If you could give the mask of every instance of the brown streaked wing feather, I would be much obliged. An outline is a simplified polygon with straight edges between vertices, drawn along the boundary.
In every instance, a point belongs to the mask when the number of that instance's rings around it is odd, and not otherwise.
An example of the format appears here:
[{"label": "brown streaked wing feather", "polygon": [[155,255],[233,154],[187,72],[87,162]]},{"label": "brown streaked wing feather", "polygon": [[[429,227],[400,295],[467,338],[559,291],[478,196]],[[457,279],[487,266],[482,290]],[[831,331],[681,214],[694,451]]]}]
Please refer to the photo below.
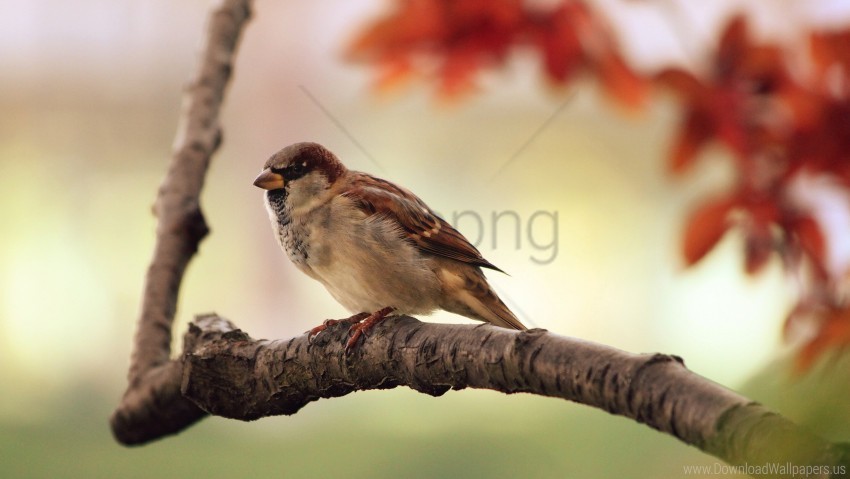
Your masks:
[{"label": "brown streaked wing feather", "polygon": [[463,262],[503,272],[502,270],[483,258],[479,251],[460,233],[452,226],[432,212],[425,203],[411,192],[386,181],[358,171],[350,190],[343,194],[353,199],[360,208],[370,214],[382,215],[395,220],[406,234],[409,240],[422,250],[437,255]]}]

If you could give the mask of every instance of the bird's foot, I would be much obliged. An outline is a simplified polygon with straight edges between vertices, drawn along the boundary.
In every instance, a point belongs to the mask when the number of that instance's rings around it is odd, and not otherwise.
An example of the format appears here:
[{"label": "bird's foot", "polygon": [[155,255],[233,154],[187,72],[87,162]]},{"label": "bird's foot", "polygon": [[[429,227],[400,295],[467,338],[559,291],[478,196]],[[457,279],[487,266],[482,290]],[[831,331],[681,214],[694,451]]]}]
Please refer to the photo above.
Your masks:
[{"label": "bird's foot", "polygon": [[368,314],[366,318],[353,324],[350,329],[349,332],[350,337],[346,344],[345,349],[346,354],[350,354],[355,348],[360,337],[367,334],[377,324],[383,320],[397,308],[391,307],[385,307],[371,314]]},{"label": "bird's foot", "polygon": [[366,312],[356,314],[348,318],[338,320],[334,319],[326,319],[322,324],[307,331],[308,335],[308,341],[312,342],[317,335],[331,326],[341,323],[348,323],[355,325],[359,323],[370,316],[370,313],[364,313]]}]

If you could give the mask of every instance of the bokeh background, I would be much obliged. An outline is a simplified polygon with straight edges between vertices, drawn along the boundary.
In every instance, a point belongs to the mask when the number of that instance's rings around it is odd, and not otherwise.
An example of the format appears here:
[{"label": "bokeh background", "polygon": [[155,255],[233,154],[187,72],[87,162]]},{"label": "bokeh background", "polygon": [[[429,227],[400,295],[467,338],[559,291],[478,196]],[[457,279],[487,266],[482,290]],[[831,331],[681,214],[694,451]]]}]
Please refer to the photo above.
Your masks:
[{"label": "bokeh background", "polygon": [[[799,378],[786,368],[792,347],[781,339],[781,323],[796,295],[777,261],[755,278],[743,276],[741,238],[731,232],[707,259],[686,271],[679,253],[684,216],[696,198],[723,186],[730,176],[727,153],[713,148],[687,178],[674,178],[665,173],[665,156],[678,116],[671,98],[653,96],[649,110],[638,117],[623,114],[586,81],[559,93],[545,88],[536,59],[518,51],[504,70],[481,77],[482,92],[448,107],[434,100],[432,85],[420,84],[383,96],[369,89],[374,71],[343,60],[345,43],[390,3],[380,0],[285,2],[259,1],[243,40],[223,113],[224,144],[215,158],[201,199],[211,229],[183,284],[175,333],[178,338],[194,314],[215,311],[231,319],[255,338],[283,338],[301,333],[325,319],[347,316],[321,286],[295,270],[273,240],[259,191],[250,184],[266,157],[295,141],[319,141],[353,167],[407,185],[478,244],[484,255],[511,275],[489,274],[494,285],[527,324],[637,352],[659,351],[681,355],[692,370],[759,400],[832,439],[850,439],[843,358]],[[193,73],[211,1],[164,2],[88,0],[34,0],[0,5],[0,379],[0,477],[427,477],[467,475],[495,477],[682,477],[684,465],[713,465],[716,460],[648,428],[586,407],[551,399],[480,391],[451,392],[436,400],[405,389],[360,393],[312,404],[296,415],[243,423],[211,417],[181,434],[142,447],[124,448],[112,440],[106,420],[122,393],[144,274],[154,241],[153,198],[168,161],[184,86]],[[610,18],[630,60],[639,70],[696,63],[731,13],[746,10],[761,37],[794,43],[810,25],[850,22],[850,4],[842,1],[685,1],[633,2],[606,0],[592,3]],[[434,314],[433,321],[466,321],[448,314]]]}]

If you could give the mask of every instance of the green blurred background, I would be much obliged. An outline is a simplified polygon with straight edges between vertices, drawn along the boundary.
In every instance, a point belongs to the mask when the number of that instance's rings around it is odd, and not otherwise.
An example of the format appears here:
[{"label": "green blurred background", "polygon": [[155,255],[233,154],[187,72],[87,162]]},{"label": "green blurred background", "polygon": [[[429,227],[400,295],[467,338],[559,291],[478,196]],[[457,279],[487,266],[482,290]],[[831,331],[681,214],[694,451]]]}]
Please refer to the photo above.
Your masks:
[{"label": "green blurred background", "polygon": [[[732,233],[699,266],[684,271],[679,254],[683,218],[696,199],[723,186],[731,174],[724,151],[712,148],[690,176],[675,180],[664,173],[664,157],[678,117],[672,98],[653,97],[648,112],[636,118],[618,112],[589,82],[579,82],[568,92],[549,92],[540,80],[538,59],[520,51],[503,71],[482,76],[483,92],[448,108],[439,106],[424,83],[383,98],[370,93],[371,70],[342,61],[344,43],[389,1],[259,2],[244,38],[223,113],[224,145],[214,160],[201,200],[211,229],[184,281],[175,332],[180,337],[192,315],[216,310],[258,339],[296,336],[324,319],[347,315],[318,284],[294,270],[273,239],[254,177],[269,154],[294,141],[319,141],[350,165],[408,186],[449,219],[467,210],[456,225],[472,239],[482,236],[481,253],[511,275],[490,274],[491,280],[527,324],[637,352],[661,351],[681,355],[693,371],[752,396],[833,439],[850,439],[845,368],[839,361],[804,378],[791,378],[785,366],[791,348],[781,340],[781,323],[796,294],[776,261],[755,279],[743,276],[740,238]],[[89,0],[35,0],[4,5],[0,26],[0,380],[0,477],[395,477],[476,476],[499,477],[683,477],[683,465],[713,465],[716,460],[650,429],[591,408],[551,399],[480,391],[451,392],[436,400],[405,389],[365,393],[314,403],[294,416],[243,423],[211,417],[179,435],[137,448],[122,448],[110,436],[107,419],[122,394],[144,273],[154,244],[154,219],[149,210],[170,154],[183,87],[193,73],[210,1],[161,2]],[[808,23],[848,19],[846,2],[629,2],[606,0],[593,3],[613,19],[631,61],[646,72],[670,62],[694,66],[729,12],[746,6],[763,36],[793,43]],[[682,21],[694,35],[683,42],[669,24]],[[433,321],[466,321],[448,314],[435,314]],[[512,214],[494,226],[493,213]]]}]

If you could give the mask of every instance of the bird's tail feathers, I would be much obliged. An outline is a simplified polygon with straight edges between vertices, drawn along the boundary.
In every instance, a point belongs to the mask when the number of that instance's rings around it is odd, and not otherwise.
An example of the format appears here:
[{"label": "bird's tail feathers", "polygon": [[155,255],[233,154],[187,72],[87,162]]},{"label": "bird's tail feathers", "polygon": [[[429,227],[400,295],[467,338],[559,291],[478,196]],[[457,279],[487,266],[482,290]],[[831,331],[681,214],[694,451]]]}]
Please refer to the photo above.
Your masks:
[{"label": "bird's tail feathers", "polygon": [[528,328],[520,322],[513,313],[496,294],[491,292],[490,300],[480,305],[490,314],[484,315],[487,321],[495,325],[511,329],[522,330],[527,330]]},{"label": "bird's tail feathers", "polygon": [[480,272],[474,275],[443,272],[443,279],[450,299],[442,305],[442,309],[472,318],[491,323],[498,326],[518,330],[528,330],[517,318],[495,293]]}]

